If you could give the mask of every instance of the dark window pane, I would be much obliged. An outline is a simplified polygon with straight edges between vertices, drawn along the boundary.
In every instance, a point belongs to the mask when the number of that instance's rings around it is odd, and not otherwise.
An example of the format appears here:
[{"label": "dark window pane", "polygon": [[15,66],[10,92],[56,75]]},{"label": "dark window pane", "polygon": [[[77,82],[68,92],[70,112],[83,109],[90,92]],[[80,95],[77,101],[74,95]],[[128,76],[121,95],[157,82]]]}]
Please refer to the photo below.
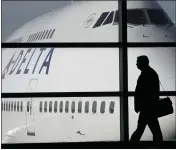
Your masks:
[{"label": "dark window pane", "polygon": [[23,110],[23,101],[21,101],[21,113]]},{"label": "dark window pane", "polygon": [[6,100],[6,111],[8,111],[8,102]]},{"label": "dark window pane", "polygon": [[171,20],[169,18],[164,12],[163,10],[157,9],[153,10],[155,9],[148,9],[147,11],[149,15],[150,21],[154,24],[161,24],[159,25],[166,24],[173,24]]},{"label": "dark window pane", "polygon": [[38,40],[40,40],[43,33],[43,31],[39,32]]},{"label": "dark window pane", "polygon": [[102,14],[96,23],[93,27],[94,28],[95,28],[101,25],[109,13],[110,12],[106,12],[102,13]]},{"label": "dark window pane", "polygon": [[85,113],[88,113],[89,111],[89,101],[86,101],[85,106]]},{"label": "dark window pane", "polygon": [[6,111],[5,105],[5,101],[4,104],[4,111]]},{"label": "dark window pane", "polygon": [[34,34],[32,34],[31,39],[32,42],[34,38]]},{"label": "dark window pane", "polygon": [[17,103],[17,110],[19,113],[19,100]]},{"label": "dark window pane", "polygon": [[39,111],[42,112],[42,101],[40,101]]},{"label": "dark window pane", "polygon": [[62,102],[61,100],[59,110],[61,114],[63,110],[63,100]]},{"label": "dark window pane", "polygon": [[82,102],[80,100],[78,103],[78,113],[81,113],[82,111]]},{"label": "dark window pane", "polygon": [[40,38],[40,41],[42,39],[45,32],[46,31],[42,31]]},{"label": "dark window pane", "polygon": [[11,103],[11,111],[13,111],[13,100]]},{"label": "dark window pane", "polygon": [[56,114],[57,110],[57,101],[55,101],[54,106],[54,111]]},{"label": "dark window pane", "polygon": [[16,100],[14,103],[14,111],[16,111]]},{"label": "dark window pane", "polygon": [[103,113],[105,112],[105,101],[101,102],[100,112]]},{"label": "dark window pane", "polygon": [[52,38],[53,34],[54,36],[55,28],[52,32],[50,37],[48,38]]},{"label": "dark window pane", "polygon": [[92,107],[92,112],[95,113],[96,113],[97,109],[97,103],[98,102],[94,101]]},{"label": "dark window pane", "polygon": [[35,33],[34,40],[35,42],[38,35],[38,33],[39,32]]},{"label": "dark window pane", "polygon": [[68,113],[69,109],[69,103],[70,102],[66,101],[65,108],[65,112]]},{"label": "dark window pane", "polygon": [[1,111],[3,111],[3,101],[1,101]]},{"label": "dark window pane", "polygon": [[44,106],[44,111],[46,114],[47,110],[47,101],[45,101]]},{"label": "dark window pane", "polygon": [[49,112],[52,112],[52,101],[50,101],[49,104]]},{"label": "dark window pane", "polygon": [[127,13],[127,22],[132,24],[139,25],[146,24],[147,22],[147,20],[145,14],[143,10],[128,10]]},{"label": "dark window pane", "polygon": [[33,39],[33,41],[35,41],[37,34],[38,33],[35,33]]},{"label": "dark window pane", "polygon": [[111,101],[110,103],[109,110],[110,113],[114,113],[114,108],[115,102]]},{"label": "dark window pane", "polygon": [[48,33],[48,30],[47,30],[43,38],[44,39],[45,39]]},{"label": "dark window pane", "polygon": [[[29,108],[30,102],[28,100],[27,105],[27,112],[29,112]],[[14,108],[15,110],[15,105]],[[16,102],[15,101],[15,103],[16,103]]]},{"label": "dark window pane", "polygon": [[48,39],[52,31],[52,28],[47,35],[46,39]]},{"label": "dark window pane", "polygon": [[113,19],[114,11],[112,11],[103,24],[104,25],[111,23],[112,23]]},{"label": "dark window pane", "polygon": [[10,110],[10,100],[9,103],[9,107],[8,105],[9,108],[9,112]]},{"label": "dark window pane", "polygon": [[41,33],[37,32],[37,37],[36,35],[35,41],[37,41],[39,36],[41,35],[39,34]]},{"label": "dark window pane", "polygon": [[73,101],[71,106],[71,110],[73,114],[75,111],[75,102]]}]

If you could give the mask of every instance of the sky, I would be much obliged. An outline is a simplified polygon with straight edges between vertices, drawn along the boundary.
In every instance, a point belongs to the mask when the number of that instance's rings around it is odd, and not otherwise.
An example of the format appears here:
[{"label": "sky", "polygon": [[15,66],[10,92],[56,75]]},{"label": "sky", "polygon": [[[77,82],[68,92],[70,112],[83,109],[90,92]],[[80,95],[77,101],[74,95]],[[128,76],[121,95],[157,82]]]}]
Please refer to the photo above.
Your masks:
[{"label": "sky", "polygon": [[[70,1],[21,1],[4,1],[6,0],[2,1],[2,41],[4,41],[11,34],[21,26],[28,21],[39,16],[43,14],[51,11],[54,9],[58,9],[64,7],[72,2]],[[159,0],[158,2],[163,8],[172,20],[175,24],[176,22],[176,1],[174,0],[169,1]]]}]

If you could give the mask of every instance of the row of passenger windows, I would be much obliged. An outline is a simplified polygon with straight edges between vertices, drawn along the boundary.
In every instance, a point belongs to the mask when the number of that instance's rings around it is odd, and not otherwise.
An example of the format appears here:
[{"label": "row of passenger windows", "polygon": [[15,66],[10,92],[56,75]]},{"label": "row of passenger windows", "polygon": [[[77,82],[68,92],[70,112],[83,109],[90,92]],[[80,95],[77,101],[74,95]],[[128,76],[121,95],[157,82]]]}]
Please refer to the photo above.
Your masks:
[{"label": "row of passenger windows", "polygon": [[19,102],[21,101],[15,102],[17,101],[9,101],[3,102],[2,100],[1,105],[1,110],[4,111],[12,111],[17,112],[15,111],[20,112],[24,111],[23,110],[23,101]]},{"label": "row of passenger windows", "polygon": [[[61,100],[59,104],[58,102],[59,101],[52,102],[51,100],[49,103],[46,101],[43,103],[41,100],[39,106],[39,110],[40,112],[44,112],[46,113],[47,111],[52,112],[53,110],[56,114],[56,112],[60,112],[61,113],[65,111],[67,114],[70,110],[72,113],[75,113],[76,109],[76,106],[75,101],[70,102],[68,101],[65,102],[65,108],[64,106],[64,102],[62,101]],[[3,102],[2,100],[1,105],[1,110],[3,111],[22,112],[23,110],[23,101],[19,102],[21,101],[15,102],[17,101],[9,101]],[[93,103],[91,108],[91,106],[88,101],[85,102],[85,106],[83,109],[83,104],[80,100],[78,103],[78,113],[81,113],[83,110],[85,113],[89,113],[89,107],[90,107],[92,112],[95,113],[98,111],[97,107],[97,103],[95,100]],[[111,101],[109,105],[109,113],[114,113],[114,110],[115,102]],[[100,107],[100,111],[101,113],[105,113],[106,102],[104,101],[102,101]],[[27,105],[27,112],[29,112],[31,106],[32,107],[31,103],[28,100]],[[70,109],[69,111],[69,105],[71,105]],[[47,106],[49,105],[49,107]],[[47,109],[49,108],[49,110]],[[59,105],[59,108],[58,106]]]},{"label": "row of passenger windows", "polygon": [[[62,101],[61,100],[59,104],[58,102],[58,101],[53,102],[51,101],[48,103],[46,100],[44,103],[41,101],[40,100],[39,111],[42,112],[44,111],[46,113],[47,111],[52,112],[53,110],[56,114],[56,112],[60,112],[61,113],[65,111],[67,114],[70,110],[70,112],[75,113],[76,109],[76,105],[75,101],[70,102],[68,101],[65,102],[65,108],[64,106],[64,102]],[[89,101],[87,101],[85,102],[85,106],[83,109],[83,102],[79,101],[78,103],[78,107],[77,109],[78,113],[85,112],[85,113],[89,113],[89,108],[90,106],[91,110],[92,113],[96,113],[98,110],[97,106],[97,102],[95,101],[92,103],[92,107],[89,103]],[[105,113],[106,103],[105,101],[102,101],[100,107],[100,111],[101,113]],[[109,113],[114,113],[114,110],[115,102],[111,101],[109,105]],[[49,110],[47,109],[49,108]],[[48,106],[49,104],[49,107]],[[59,108],[58,106],[59,105]]]},{"label": "row of passenger windows", "polygon": [[[150,24],[164,25],[167,24],[173,24],[173,23],[170,19],[165,13],[162,9],[131,9],[127,10],[127,23],[130,23],[135,25]],[[117,10],[115,11],[107,12],[103,12],[93,27],[94,28],[99,27],[99,26],[108,24],[113,23],[111,22],[118,23],[119,21],[119,11]],[[114,17],[114,22],[113,20]]]},{"label": "row of passenger windows", "polygon": [[7,42],[9,43],[21,43],[23,38],[21,37],[22,38],[18,38],[12,41]]},{"label": "row of passenger windows", "polygon": [[44,39],[51,39],[54,34],[55,30],[56,29],[52,29],[50,30],[46,30],[31,34],[30,36],[29,34],[29,37],[27,41],[28,42],[30,42]]}]

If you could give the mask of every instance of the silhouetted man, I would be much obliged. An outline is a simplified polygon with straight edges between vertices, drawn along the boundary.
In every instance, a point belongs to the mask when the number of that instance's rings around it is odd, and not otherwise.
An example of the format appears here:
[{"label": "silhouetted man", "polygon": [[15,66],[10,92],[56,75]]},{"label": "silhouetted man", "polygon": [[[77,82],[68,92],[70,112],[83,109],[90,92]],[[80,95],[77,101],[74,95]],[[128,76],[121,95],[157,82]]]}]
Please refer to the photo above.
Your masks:
[{"label": "silhouetted man", "polygon": [[159,100],[159,78],[157,74],[149,65],[149,60],[147,56],[140,56],[138,57],[137,58],[137,64],[136,64],[139,70],[141,70],[141,74],[138,79],[136,88],[135,92],[135,96],[134,100],[135,104],[135,111],[136,113],[140,112],[138,120],[138,123],[136,131],[133,134],[131,138],[131,141],[139,141],[145,129],[146,125],[148,125],[150,129],[153,134],[153,141],[162,141],[163,139],[162,134],[159,123],[157,117],[155,113],[157,107],[157,103]]}]

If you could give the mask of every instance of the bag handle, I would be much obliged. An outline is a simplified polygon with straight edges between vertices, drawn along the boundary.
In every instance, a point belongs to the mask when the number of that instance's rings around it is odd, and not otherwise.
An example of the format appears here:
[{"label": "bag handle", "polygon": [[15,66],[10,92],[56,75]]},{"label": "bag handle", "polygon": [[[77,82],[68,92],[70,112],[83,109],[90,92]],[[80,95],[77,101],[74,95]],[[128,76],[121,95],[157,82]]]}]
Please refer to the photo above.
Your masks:
[{"label": "bag handle", "polygon": [[[164,91],[165,91],[163,86],[160,81],[159,79],[159,81],[161,86]],[[167,96],[168,98],[168,95]]]}]

